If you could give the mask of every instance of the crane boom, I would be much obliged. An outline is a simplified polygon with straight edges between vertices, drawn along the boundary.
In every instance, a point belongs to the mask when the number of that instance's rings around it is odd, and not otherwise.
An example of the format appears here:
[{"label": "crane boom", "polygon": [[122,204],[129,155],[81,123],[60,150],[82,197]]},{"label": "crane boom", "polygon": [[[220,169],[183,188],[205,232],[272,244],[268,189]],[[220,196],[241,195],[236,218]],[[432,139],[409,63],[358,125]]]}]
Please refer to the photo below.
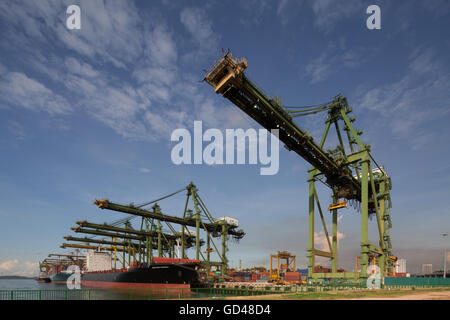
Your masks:
[{"label": "crane boom", "polygon": [[222,95],[250,116],[266,129],[270,130],[275,128],[279,129],[279,138],[285,145],[290,150],[295,152],[320,171],[327,178],[326,183],[332,187],[338,187],[338,193],[342,198],[353,199],[358,199],[360,196],[360,186],[358,182],[352,175],[351,170],[346,166],[342,166],[337,162],[318,145],[314,142],[312,137],[305,131],[301,129],[292,121],[292,117],[288,114],[276,100],[268,97],[254,84],[249,80],[243,72],[247,66],[247,61],[244,59],[233,59],[228,52],[222,59],[215,64],[209,73],[205,76],[204,80],[214,88],[216,93]]},{"label": "crane boom", "polygon": [[[156,212],[130,206],[123,205],[111,202],[107,199],[102,199],[100,200],[95,200],[94,202],[99,208],[103,209],[107,209],[115,211],[127,213],[143,217],[158,219],[158,220],[170,222],[186,226],[196,227],[196,224],[195,220],[189,220],[182,218],[171,216]],[[205,223],[199,227],[211,232],[221,232],[221,225],[217,224]],[[230,226],[227,231],[228,234],[238,237],[243,237],[245,233],[240,230],[236,230],[234,226]]]},{"label": "crane boom", "polygon": [[[270,98],[245,76],[244,71],[247,67],[247,59],[233,59],[229,51],[212,67],[203,80],[213,87],[216,93],[220,94],[246,113],[267,130],[278,129],[278,137],[288,150],[292,150],[313,166],[309,173],[309,195],[308,212],[309,216],[308,257],[308,277],[322,279],[347,277],[365,280],[368,276],[366,272],[369,264],[369,254],[379,257],[379,267],[383,275],[392,268],[392,264],[388,258],[391,254],[391,247],[389,231],[391,227],[390,214],[391,203],[390,199],[391,181],[384,168],[379,166],[370,154],[370,145],[363,144],[360,138],[362,131],[354,128],[352,123],[356,119],[347,115],[353,111],[348,105],[346,98],[339,95],[334,98],[332,102],[323,105],[306,107],[283,107],[279,98]],[[361,213],[361,272],[343,275],[338,272],[338,257],[337,232],[338,218],[337,209],[347,206],[347,201]],[[315,207],[319,211],[325,233],[328,240],[328,233],[315,186],[316,181],[323,182],[332,189],[332,202],[329,207],[333,223],[331,241],[328,241],[330,252],[318,251],[315,246]],[[328,110],[328,116],[320,143],[316,144],[310,135],[294,123],[293,118],[316,113]],[[370,214],[376,215],[378,228],[378,242],[375,246],[368,240],[368,218]],[[314,272],[316,255],[331,258],[332,269],[330,273]],[[325,151],[323,147],[331,126],[335,127],[339,144],[334,151]],[[350,153],[346,155],[343,136],[339,124],[342,120],[344,122],[343,129],[348,140]],[[372,161],[376,167],[372,168]],[[344,201],[337,201],[343,197]]]}]

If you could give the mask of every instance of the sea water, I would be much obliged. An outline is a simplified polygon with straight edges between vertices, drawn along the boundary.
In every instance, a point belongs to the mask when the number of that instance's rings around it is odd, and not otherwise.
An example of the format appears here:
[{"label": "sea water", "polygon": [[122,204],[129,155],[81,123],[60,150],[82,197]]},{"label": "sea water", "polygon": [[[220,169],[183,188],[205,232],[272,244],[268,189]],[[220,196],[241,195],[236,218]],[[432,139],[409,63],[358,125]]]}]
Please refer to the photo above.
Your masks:
[{"label": "sea water", "polygon": [[46,283],[41,283],[33,279],[0,279],[0,290],[55,290],[66,289],[66,284]]}]

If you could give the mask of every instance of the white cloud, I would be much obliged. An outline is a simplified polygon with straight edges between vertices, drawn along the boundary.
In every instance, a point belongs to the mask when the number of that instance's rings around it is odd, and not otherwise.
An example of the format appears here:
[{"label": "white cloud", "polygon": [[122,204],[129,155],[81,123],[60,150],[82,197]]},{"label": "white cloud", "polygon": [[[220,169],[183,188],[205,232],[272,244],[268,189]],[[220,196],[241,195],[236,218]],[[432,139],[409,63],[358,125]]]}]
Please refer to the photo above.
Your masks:
[{"label": "white cloud", "polygon": [[9,121],[8,124],[8,129],[11,133],[16,139],[21,140],[25,139],[26,135],[25,131],[22,125],[19,123],[15,121]]},{"label": "white cloud", "polygon": [[135,61],[138,57],[142,55],[142,32],[139,32],[142,21],[139,16],[138,11],[133,2],[116,0],[108,1],[90,1],[81,1],[80,5],[82,16],[82,26],[80,32],[74,32],[65,28],[55,28],[56,35],[70,48],[81,54],[94,59],[99,58],[105,62],[110,62],[118,67],[126,68],[126,64]]},{"label": "white cloud", "polygon": [[290,22],[292,21],[296,21],[303,10],[305,9],[303,5],[305,1],[301,0],[281,0],[276,7],[276,15],[279,21],[282,25],[286,25]]},{"label": "white cloud", "polygon": [[140,168],[139,171],[143,173],[150,173],[151,170],[147,168]]},{"label": "white cloud", "polygon": [[[322,251],[329,252],[330,252],[329,246],[328,243],[327,238],[324,231],[319,231],[321,232],[314,232],[314,240],[315,248]],[[330,259],[325,257],[316,257],[316,263],[323,265],[327,265],[329,263]],[[339,245],[339,241],[345,238],[344,234],[338,231],[337,234],[337,239]],[[331,245],[332,245],[332,238],[330,234],[329,236],[329,240]]]},{"label": "white cloud", "polygon": [[270,0],[248,0],[246,1],[239,1],[238,4],[242,9],[243,17],[239,20],[244,26],[248,26],[252,24],[260,24],[262,16],[267,10],[270,10],[270,6],[269,4]]},{"label": "white cloud", "polygon": [[420,1],[415,2],[419,4],[425,9],[433,13],[436,18],[439,18],[446,15],[446,14],[450,13],[450,3],[446,0],[430,0],[426,2]]},{"label": "white cloud", "polygon": [[0,263],[0,272],[8,272],[12,270],[13,270],[14,267],[18,265],[19,261],[16,259],[12,260],[10,260],[4,261]]},{"label": "white cloud", "polygon": [[[20,30],[16,35],[17,41],[3,42],[2,47],[12,50],[13,46],[20,54],[20,58],[32,69],[33,78],[22,72],[8,73],[0,80],[0,93],[9,105],[20,106],[30,110],[47,112],[55,117],[65,115],[77,108],[109,127],[125,138],[152,141],[162,139],[167,141],[172,129],[192,126],[193,120],[204,119],[206,123],[229,127],[235,123],[242,124],[242,117],[237,115],[239,111],[224,107],[226,100],[219,104],[199,93],[198,86],[198,76],[180,68],[181,63],[200,59],[216,49],[218,38],[204,8],[187,8],[180,11],[180,19],[189,36],[178,36],[160,16],[157,20],[146,20],[132,3],[121,1],[81,1],[82,30],[71,31],[64,27],[65,15],[58,12],[65,12],[63,2],[40,1],[24,4],[22,11],[14,4],[8,8],[1,4],[5,10],[0,14],[8,23],[8,31]],[[69,50],[70,54],[60,56],[59,51]],[[49,54],[47,47],[58,48]],[[179,48],[176,41],[183,42],[183,47]],[[179,61],[179,55],[183,55],[183,61]],[[40,18],[45,16],[45,21],[41,23]],[[24,29],[22,24],[30,25]],[[40,78],[34,78],[35,73]]]},{"label": "white cloud", "polygon": [[[321,232],[314,232],[314,240],[316,249],[317,249],[328,252],[330,251],[328,243],[327,238],[324,231],[319,231]],[[339,242],[339,241],[345,238],[344,234],[338,231],[337,236],[338,244]],[[329,235],[329,239],[331,244],[332,244],[332,239],[331,235]]]},{"label": "white cloud", "polygon": [[96,77],[98,76],[98,72],[93,69],[93,68],[90,64],[81,62],[76,59],[72,57],[68,57],[65,61],[66,67],[74,74],[87,77],[89,78]]},{"label": "white cloud", "polygon": [[29,277],[38,275],[39,268],[38,270],[39,265],[38,262],[34,262],[26,261],[22,262],[17,259],[5,260],[7,261],[0,262],[0,274],[5,275],[10,275],[27,276]]},{"label": "white cloud", "polygon": [[280,0],[277,7],[277,15],[280,15],[286,7],[287,3],[288,5],[289,0]]},{"label": "white cloud", "polygon": [[155,65],[165,67],[169,69],[175,65],[178,56],[175,42],[174,42],[172,34],[163,26],[156,26],[153,30],[148,33],[145,39],[146,41],[146,48],[147,58]]},{"label": "white cloud", "polygon": [[17,72],[8,72],[0,81],[0,99],[4,101],[9,105],[13,106],[22,107],[34,111],[44,111],[52,115],[59,114],[64,114],[70,112],[71,108],[67,100],[63,97],[57,94],[35,79],[30,78],[25,74]]},{"label": "white cloud", "polygon": [[350,51],[346,48],[345,39],[341,37],[338,41],[331,41],[321,55],[314,59],[306,65],[305,72],[311,79],[311,83],[314,84],[325,80],[332,75],[337,73],[344,68],[352,69],[357,67],[369,58],[369,54],[366,50],[362,48]]},{"label": "white cloud", "polygon": [[359,11],[360,11],[362,15],[366,11],[362,11],[363,5],[360,1],[356,0],[316,0],[312,2],[312,8],[315,15],[315,25],[321,30],[327,33],[333,30],[337,24],[341,21],[346,19],[352,16]]},{"label": "white cloud", "polygon": [[373,88],[360,95],[359,100],[359,106],[377,112],[390,127],[393,133],[404,139],[408,140],[413,149],[417,150],[427,145],[433,139],[433,135],[430,131],[426,133],[420,129],[423,124],[434,119],[438,119],[448,114],[450,107],[450,75],[445,71],[447,67],[442,64],[435,51],[428,49],[419,48],[410,55],[408,68],[403,76],[397,81]]},{"label": "white cloud", "polygon": [[196,41],[200,44],[204,43],[215,37],[214,33],[212,29],[211,23],[208,19],[205,11],[199,8],[187,8],[182,10],[180,14],[180,21],[187,29],[191,34]]},{"label": "white cloud", "polygon": [[196,43],[198,49],[184,54],[183,59],[189,63],[203,60],[210,55],[218,51],[219,47],[218,48],[219,39],[218,35],[213,31],[212,24],[205,10],[198,8],[184,8],[180,14],[180,22],[182,23]]}]

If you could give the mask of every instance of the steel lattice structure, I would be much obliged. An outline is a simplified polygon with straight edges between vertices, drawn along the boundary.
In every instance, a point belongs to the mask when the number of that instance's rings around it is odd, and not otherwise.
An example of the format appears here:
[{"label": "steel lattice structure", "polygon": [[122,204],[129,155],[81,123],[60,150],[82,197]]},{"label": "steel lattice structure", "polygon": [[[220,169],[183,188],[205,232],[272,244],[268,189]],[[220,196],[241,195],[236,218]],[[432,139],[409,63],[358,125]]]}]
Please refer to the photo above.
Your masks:
[{"label": "steel lattice structure", "polygon": [[[111,247],[102,247],[102,249],[122,253],[122,264],[125,268],[127,255],[129,265],[136,260],[142,263],[150,264],[155,250],[157,257],[175,257],[175,247],[181,247],[179,258],[186,258],[186,249],[195,247],[195,259],[200,260],[205,270],[209,273],[212,267],[220,268],[221,274],[225,276],[228,265],[227,253],[229,236],[238,240],[244,237],[245,232],[234,225],[230,224],[224,219],[217,219],[213,218],[199,194],[196,186],[191,182],[187,187],[155,200],[138,205],[131,204],[127,205],[115,203],[107,199],[95,200],[94,204],[101,209],[126,213],[132,216],[113,223],[108,223],[101,224],[89,222],[85,220],[76,222],[78,226],[71,228],[74,232],[87,234],[102,238],[65,236],[66,241],[81,242],[88,244],[63,244],[62,248],[71,247],[88,249],[99,248],[90,244],[105,245]],[[186,190],[186,200],[182,217],[164,214],[157,202],[175,195]],[[134,217],[141,217],[140,229],[134,229],[129,221]],[[201,229],[206,234],[206,257],[201,253],[201,248],[205,243],[200,237]],[[223,244],[220,251],[212,239],[220,236]],[[211,261],[211,253],[215,253],[221,261]],[[162,223],[166,224],[171,232],[163,232]],[[172,224],[181,225],[181,231],[176,231]],[[193,206],[194,211],[188,208],[189,204]],[[194,232],[186,227],[196,228]]]},{"label": "steel lattice structure", "polygon": [[[216,93],[221,95],[233,103],[267,130],[279,129],[279,140],[284,143],[287,149],[296,153],[313,166],[309,171],[309,235],[307,255],[308,259],[308,273],[310,279],[347,279],[364,280],[368,277],[367,270],[370,260],[378,263],[382,277],[392,270],[393,260],[389,231],[392,227],[390,217],[391,202],[390,198],[391,180],[385,169],[377,165],[370,152],[370,145],[362,143],[360,137],[362,131],[357,131],[352,124],[356,118],[347,116],[352,112],[345,97],[338,95],[330,103],[307,107],[283,107],[279,99],[269,98],[243,74],[248,65],[246,59],[233,59],[229,51],[212,67],[203,80],[213,87]],[[337,230],[338,219],[337,210],[341,205],[337,204],[339,199],[343,199],[342,203],[351,202],[360,207],[361,217],[361,272],[338,273]],[[313,114],[319,112],[328,112],[325,129],[318,145],[309,134],[294,123],[293,118]],[[332,223],[331,242],[316,190],[315,182],[321,182],[327,185],[332,191]],[[316,205],[328,240],[329,252],[315,249],[314,240]],[[316,255],[331,258],[332,272],[324,273],[314,273]],[[376,245],[368,241],[368,215],[376,215],[379,241]],[[331,127],[335,127],[339,143],[336,150],[326,152],[323,148]],[[347,141],[349,152],[345,152],[344,137]]]}]

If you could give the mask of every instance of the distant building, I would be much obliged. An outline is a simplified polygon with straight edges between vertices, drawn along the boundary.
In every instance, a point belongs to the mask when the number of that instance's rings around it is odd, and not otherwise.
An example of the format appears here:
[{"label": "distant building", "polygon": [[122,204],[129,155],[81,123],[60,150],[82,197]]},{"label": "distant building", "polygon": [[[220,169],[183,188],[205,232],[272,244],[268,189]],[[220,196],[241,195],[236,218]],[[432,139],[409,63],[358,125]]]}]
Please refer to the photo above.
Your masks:
[{"label": "distant building", "polygon": [[406,273],[406,259],[398,259],[397,262],[395,269],[396,273]]},{"label": "distant building", "polygon": [[432,264],[422,264],[422,274],[431,274],[432,272]]}]

